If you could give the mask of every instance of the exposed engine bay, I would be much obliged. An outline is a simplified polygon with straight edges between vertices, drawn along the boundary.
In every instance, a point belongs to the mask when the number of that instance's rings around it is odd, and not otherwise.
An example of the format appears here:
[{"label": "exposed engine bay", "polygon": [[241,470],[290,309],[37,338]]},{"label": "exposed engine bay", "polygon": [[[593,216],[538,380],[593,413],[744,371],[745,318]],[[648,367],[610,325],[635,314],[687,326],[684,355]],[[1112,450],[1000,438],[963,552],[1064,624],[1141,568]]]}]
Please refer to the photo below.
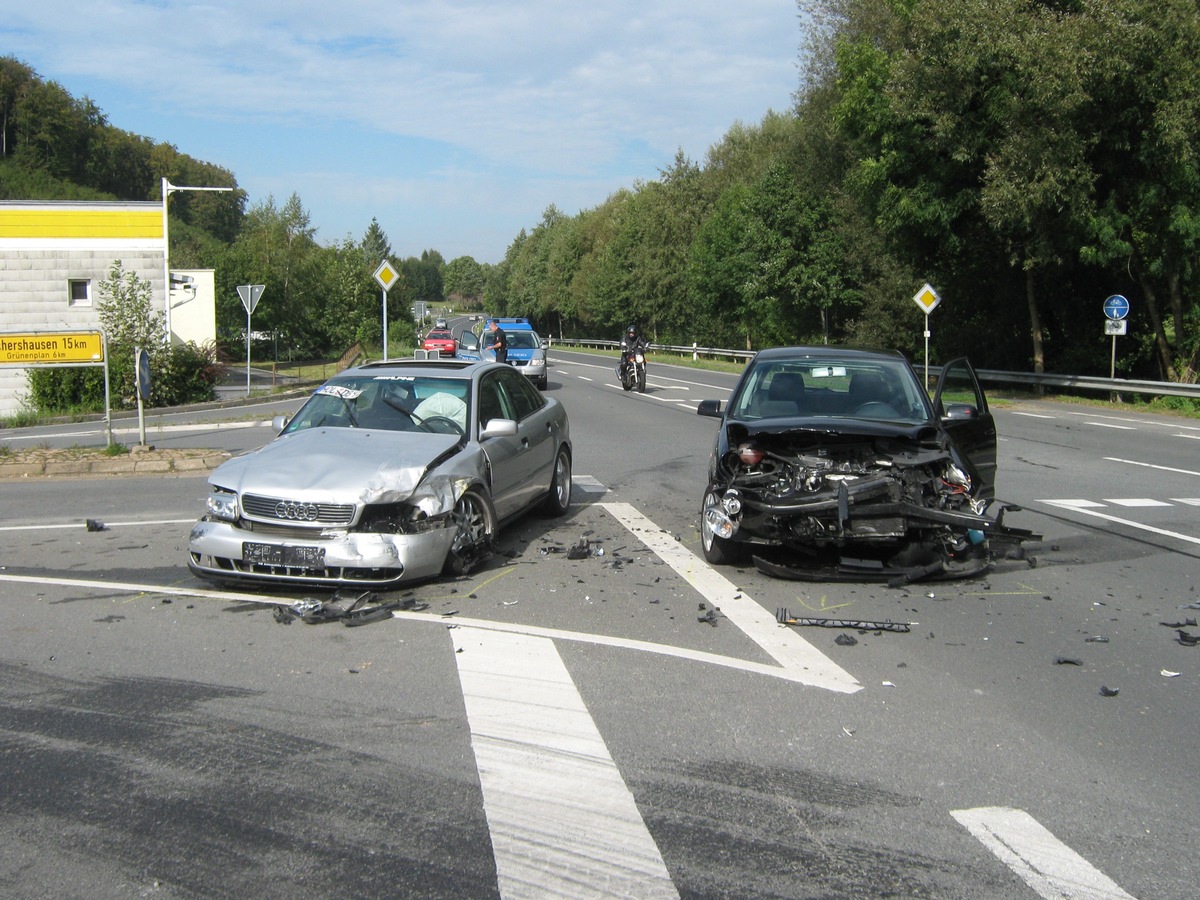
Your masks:
[{"label": "exposed engine bay", "polygon": [[703,527],[721,538],[749,545],[754,563],[762,571],[779,577],[809,580],[868,580],[907,581],[968,577],[986,571],[1000,546],[1010,555],[1019,554],[1021,541],[1040,537],[1027,531],[1009,528],[1001,522],[1007,507],[981,495],[970,464],[934,429],[890,429],[883,435],[834,433],[823,429],[750,432],[743,425],[730,428],[729,450],[715,461],[715,476],[702,508]]}]

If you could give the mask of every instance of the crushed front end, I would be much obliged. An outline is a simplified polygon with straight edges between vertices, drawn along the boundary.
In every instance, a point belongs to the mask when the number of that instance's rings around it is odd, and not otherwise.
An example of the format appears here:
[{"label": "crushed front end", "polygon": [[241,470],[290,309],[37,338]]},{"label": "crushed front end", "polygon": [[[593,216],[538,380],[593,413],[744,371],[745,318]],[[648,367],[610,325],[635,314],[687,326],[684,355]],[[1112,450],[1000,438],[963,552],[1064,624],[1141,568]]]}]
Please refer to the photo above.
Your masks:
[{"label": "crushed front end", "polygon": [[[752,432],[742,426],[731,426],[727,449],[712,461],[709,488],[705,495],[702,528],[723,540],[749,546],[756,566],[774,576],[811,580],[868,580],[907,581],[967,577],[981,573],[991,564],[993,545],[1013,545],[1037,536],[1002,525],[1004,507],[978,495],[970,467],[940,432],[931,428],[890,428],[878,433],[796,429]],[[994,517],[987,513],[992,505],[1000,507]]]}]

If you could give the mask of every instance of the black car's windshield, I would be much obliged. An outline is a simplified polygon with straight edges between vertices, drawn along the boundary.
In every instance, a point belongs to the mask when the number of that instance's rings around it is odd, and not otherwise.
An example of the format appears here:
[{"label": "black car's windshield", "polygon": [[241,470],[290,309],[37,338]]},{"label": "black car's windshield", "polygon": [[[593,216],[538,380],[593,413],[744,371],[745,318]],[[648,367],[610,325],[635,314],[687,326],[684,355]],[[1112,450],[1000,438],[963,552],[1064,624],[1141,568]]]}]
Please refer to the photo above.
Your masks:
[{"label": "black car's windshield", "polygon": [[844,417],[920,422],[927,421],[931,414],[928,400],[909,367],[901,360],[874,359],[796,358],[757,363],[748,374],[738,394],[730,400],[729,415],[744,420],[771,418]]},{"label": "black car's windshield", "polygon": [[466,432],[469,403],[470,380],[429,376],[379,375],[336,378],[320,387],[285,428],[284,434],[317,427],[339,427],[402,431],[425,431],[441,433],[462,433]]}]

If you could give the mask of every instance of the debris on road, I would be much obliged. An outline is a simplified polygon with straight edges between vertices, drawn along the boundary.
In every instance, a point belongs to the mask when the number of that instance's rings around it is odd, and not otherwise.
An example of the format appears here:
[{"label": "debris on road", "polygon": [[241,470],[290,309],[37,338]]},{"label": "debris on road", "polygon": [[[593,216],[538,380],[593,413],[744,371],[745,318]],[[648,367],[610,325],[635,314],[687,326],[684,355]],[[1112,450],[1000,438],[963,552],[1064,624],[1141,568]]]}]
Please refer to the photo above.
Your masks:
[{"label": "debris on road", "polygon": [[1116,697],[1119,693],[1119,688],[1111,688],[1102,685],[1099,692],[1102,697]]},{"label": "debris on road", "polygon": [[1082,660],[1076,658],[1061,656],[1057,656],[1054,660],[1054,665],[1065,665],[1082,666],[1083,664]]},{"label": "debris on road", "polygon": [[1178,639],[1178,643],[1184,646],[1196,646],[1200,641],[1200,635],[1193,635],[1181,629],[1177,630]]},{"label": "debris on road", "polygon": [[97,532],[107,530],[107,526],[100,520],[88,518],[90,519],[86,519],[86,530],[89,532]]},{"label": "debris on road", "polygon": [[843,633],[835,637],[835,643],[840,646],[854,646],[858,643],[857,639],[850,635]]},{"label": "debris on road", "polygon": [[1165,669],[1160,670],[1160,675],[1167,678],[1173,678],[1178,677],[1182,674],[1179,672],[1172,671]]},{"label": "debris on road", "polygon": [[390,618],[393,612],[402,609],[411,611],[429,608],[427,604],[412,599],[380,601],[378,595],[372,592],[364,592],[352,597],[343,597],[339,591],[329,601],[307,598],[287,606],[276,606],[273,613],[275,620],[281,624],[289,624],[297,620],[309,624],[320,624],[325,622],[338,621],[349,627],[359,626]]},{"label": "debris on road", "polygon": [[698,622],[710,624],[713,627],[717,627],[717,621],[719,610],[717,607],[709,608],[702,601],[699,605],[699,609],[703,614],[698,617]]},{"label": "debris on road", "polygon": [[824,618],[795,618],[790,616],[787,608],[778,608],[776,616],[777,622],[782,625],[823,627],[839,629],[854,630],[862,632],[877,632],[908,633],[914,623],[893,622],[889,620],[879,621]]}]

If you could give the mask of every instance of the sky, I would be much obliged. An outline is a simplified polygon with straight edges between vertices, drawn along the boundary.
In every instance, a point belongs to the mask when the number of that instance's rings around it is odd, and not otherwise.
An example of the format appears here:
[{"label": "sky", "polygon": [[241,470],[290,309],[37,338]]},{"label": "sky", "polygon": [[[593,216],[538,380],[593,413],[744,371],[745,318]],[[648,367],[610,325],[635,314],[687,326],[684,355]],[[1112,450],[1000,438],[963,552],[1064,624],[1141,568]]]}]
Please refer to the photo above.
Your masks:
[{"label": "sky", "polygon": [[568,216],[598,206],[615,191],[658,178],[680,150],[697,164],[736,122],[757,125],[769,111],[788,111],[799,83],[801,27],[795,0],[637,0],[451,2],[396,0],[0,0],[0,55],[11,55],[77,98],[89,97],[114,127],[172,145],[186,155],[231,170],[252,205],[298,195],[322,244],[361,239],[373,218],[381,224],[397,259],[435,249],[448,261],[465,254],[485,263],[498,263],[522,228],[532,230],[552,204]]}]

